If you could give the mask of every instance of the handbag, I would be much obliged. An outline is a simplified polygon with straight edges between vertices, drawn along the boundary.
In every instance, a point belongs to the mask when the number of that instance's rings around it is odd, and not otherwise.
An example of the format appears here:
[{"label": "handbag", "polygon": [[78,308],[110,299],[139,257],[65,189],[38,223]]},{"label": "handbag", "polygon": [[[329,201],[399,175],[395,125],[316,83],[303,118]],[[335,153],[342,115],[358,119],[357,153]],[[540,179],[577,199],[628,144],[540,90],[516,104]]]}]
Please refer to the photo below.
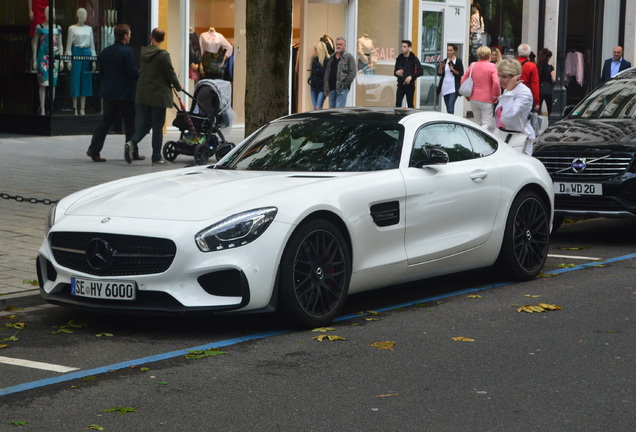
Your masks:
[{"label": "handbag", "polygon": [[543,98],[547,98],[552,96],[553,92],[553,84],[550,82],[545,81],[541,83],[540,92],[540,97]]},{"label": "handbag", "polygon": [[472,95],[474,83],[472,79],[472,73],[473,65],[471,65],[469,72],[469,76],[461,85],[458,91],[460,95],[465,97],[469,97]]}]

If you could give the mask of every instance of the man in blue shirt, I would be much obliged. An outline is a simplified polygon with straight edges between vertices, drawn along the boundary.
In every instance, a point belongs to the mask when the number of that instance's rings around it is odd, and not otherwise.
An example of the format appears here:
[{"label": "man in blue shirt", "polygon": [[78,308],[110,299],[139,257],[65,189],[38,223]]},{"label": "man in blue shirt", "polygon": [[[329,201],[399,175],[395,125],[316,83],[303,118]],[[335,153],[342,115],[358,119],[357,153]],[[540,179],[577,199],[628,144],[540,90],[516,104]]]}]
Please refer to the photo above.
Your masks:
[{"label": "man in blue shirt", "polygon": [[[136,85],[139,75],[134,56],[128,45],[131,37],[130,27],[126,24],[117,24],[114,28],[115,43],[102,51],[100,59],[100,69],[102,76],[100,95],[103,99],[103,117],[101,122],[95,130],[87,154],[94,162],[107,162],[100,155],[106,135],[113,124],[118,113],[121,113],[124,121],[126,141],[130,140],[135,130],[135,97]],[[137,154],[133,156],[133,160],[142,160],[146,158]]]},{"label": "man in blue shirt", "polygon": [[616,46],[613,50],[613,57],[605,61],[602,71],[601,82],[602,83],[608,80],[619,72],[631,67],[631,63],[622,58],[623,56],[623,50],[621,46]]}]

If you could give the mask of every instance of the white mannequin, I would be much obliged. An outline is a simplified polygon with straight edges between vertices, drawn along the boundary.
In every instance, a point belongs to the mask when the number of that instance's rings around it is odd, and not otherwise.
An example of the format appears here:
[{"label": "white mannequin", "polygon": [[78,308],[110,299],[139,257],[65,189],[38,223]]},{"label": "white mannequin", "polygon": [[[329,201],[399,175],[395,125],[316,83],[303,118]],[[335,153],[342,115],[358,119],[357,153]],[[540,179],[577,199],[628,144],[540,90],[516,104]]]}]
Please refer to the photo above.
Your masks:
[{"label": "white mannequin", "polygon": [[[87,11],[83,8],[79,8],[77,11],[77,16],[78,20],[77,24],[69,26],[68,33],[67,44],[65,52],[66,55],[73,55],[73,47],[75,46],[85,48],[90,48],[91,56],[96,56],[92,27],[85,25],[87,15]],[[84,116],[85,101],[86,97],[82,95],[78,97],[73,97],[73,106],[75,115],[78,115],[78,98],[79,100],[79,114]],[[72,62],[67,60],[67,69],[72,72]],[[94,73],[96,67],[95,62],[91,62],[91,68]]]},{"label": "white mannequin", "polygon": [[[52,98],[55,99],[55,80],[49,77],[48,81],[39,87],[39,100],[40,102],[39,115],[45,115],[46,111],[46,87],[53,81],[53,85]],[[57,47],[53,51],[59,51],[63,45],[62,39],[61,28],[55,24],[54,26],[53,32],[49,31],[49,43],[51,43],[52,37],[56,38]],[[32,69],[37,71],[38,53],[38,47],[40,38],[36,32],[32,39],[32,49],[33,53],[32,62]],[[45,21],[38,25],[45,29],[49,29],[49,6],[44,9]],[[55,68],[55,60],[49,60],[49,68]],[[63,69],[63,64],[59,64],[59,70]],[[56,15],[53,9],[53,17]]]}]

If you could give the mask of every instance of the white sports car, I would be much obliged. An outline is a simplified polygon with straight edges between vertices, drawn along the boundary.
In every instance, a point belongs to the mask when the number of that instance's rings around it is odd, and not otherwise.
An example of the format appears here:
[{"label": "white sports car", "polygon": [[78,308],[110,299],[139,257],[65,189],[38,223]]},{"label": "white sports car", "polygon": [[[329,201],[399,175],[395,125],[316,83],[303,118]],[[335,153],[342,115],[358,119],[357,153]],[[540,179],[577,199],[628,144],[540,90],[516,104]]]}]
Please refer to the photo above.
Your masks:
[{"label": "white sports car", "polygon": [[466,120],[456,116],[415,110],[353,108],[296,114],[276,120],[256,131],[214,166],[170,170],[118,180],[77,192],[61,200],[48,216],[46,236],[36,261],[42,296],[52,303],[82,308],[156,313],[199,311],[279,311],[301,326],[321,326],[336,317],[348,294],[439,275],[494,266],[503,277],[525,280],[533,278],[541,271],[547,255],[554,199],[551,179],[540,161],[514,150]]}]

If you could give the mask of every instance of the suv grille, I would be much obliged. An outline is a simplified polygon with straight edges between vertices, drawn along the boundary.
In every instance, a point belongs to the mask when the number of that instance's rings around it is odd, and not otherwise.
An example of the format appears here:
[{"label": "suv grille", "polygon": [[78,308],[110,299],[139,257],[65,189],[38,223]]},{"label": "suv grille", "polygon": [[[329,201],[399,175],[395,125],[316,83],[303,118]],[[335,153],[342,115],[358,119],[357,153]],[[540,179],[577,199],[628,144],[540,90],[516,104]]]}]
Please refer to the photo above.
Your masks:
[{"label": "suv grille", "polygon": [[537,157],[545,166],[552,178],[559,179],[588,180],[613,177],[624,173],[628,170],[632,163],[633,155],[628,153],[618,154],[593,154],[569,153],[568,152],[537,155]]},{"label": "suv grille", "polygon": [[123,276],[161,273],[167,270],[171,265],[176,253],[176,245],[171,240],[158,238],[98,233],[70,232],[56,232],[50,234],[50,242],[54,258],[61,266],[83,273],[102,276]]}]

